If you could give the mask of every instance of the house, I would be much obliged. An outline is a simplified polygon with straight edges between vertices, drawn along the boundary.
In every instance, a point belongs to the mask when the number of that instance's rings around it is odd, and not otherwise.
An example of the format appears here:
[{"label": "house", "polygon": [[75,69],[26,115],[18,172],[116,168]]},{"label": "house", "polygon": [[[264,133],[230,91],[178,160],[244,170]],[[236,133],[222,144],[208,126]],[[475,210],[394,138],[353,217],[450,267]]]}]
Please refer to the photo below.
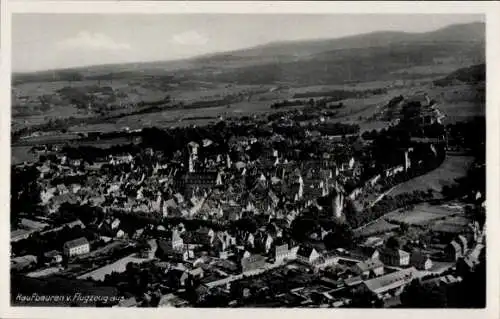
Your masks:
[{"label": "house", "polygon": [[264,246],[265,244],[265,250],[267,254],[269,252],[274,241],[273,236],[272,238],[271,234],[268,234],[265,241]]},{"label": "house", "polygon": [[113,240],[114,239],[108,236],[100,236],[99,239],[103,241],[105,243],[107,243]]},{"label": "house", "polygon": [[445,251],[445,256],[448,261],[456,261],[460,258],[462,257],[462,249],[460,245],[454,240],[453,240],[446,246]]},{"label": "house", "polygon": [[410,260],[410,264],[419,270],[428,270],[433,267],[431,266],[433,265],[432,261],[428,255],[423,253],[419,251],[413,251],[411,255]]},{"label": "house", "polygon": [[384,171],[385,177],[391,177],[395,175],[404,171],[404,166],[402,165],[398,165],[398,166],[390,168]]},{"label": "house", "polygon": [[178,230],[176,229],[175,228],[172,232],[171,241],[170,239],[171,246],[173,250],[180,250],[184,247],[184,243],[183,240],[180,235]]},{"label": "house", "polygon": [[362,188],[358,187],[351,191],[351,193],[347,196],[352,200],[354,200],[358,198],[358,196],[362,194],[363,190]]},{"label": "house", "polygon": [[163,202],[162,211],[163,217],[166,217],[173,212],[178,208],[178,206],[174,199],[170,199]]},{"label": "house", "polygon": [[63,245],[63,249],[64,255],[71,257],[73,256],[85,254],[89,252],[90,250],[90,245],[88,241],[85,237],[81,237],[74,240],[68,241]]},{"label": "house", "polygon": [[380,174],[377,175],[368,180],[367,185],[370,185],[371,187],[375,186],[378,182],[380,180],[381,176]]},{"label": "house", "polygon": [[433,286],[448,285],[456,283],[461,281],[461,277],[456,277],[452,275],[448,274],[450,275],[445,275],[437,277],[433,277],[421,280],[421,284],[427,286]]},{"label": "house", "polygon": [[171,268],[167,273],[166,279],[170,286],[177,289],[181,287],[184,287],[189,277],[189,273],[187,271],[177,268]]},{"label": "house", "polygon": [[63,259],[62,256],[59,251],[53,250],[50,251],[45,253],[44,252],[44,257],[47,262],[52,263],[61,263]]},{"label": "house", "polygon": [[255,243],[255,238],[253,234],[252,233],[248,233],[246,241],[251,247],[254,247]]},{"label": "house", "polygon": [[381,250],[380,255],[380,259],[383,263],[391,266],[395,266],[400,267],[409,265],[410,261],[410,254],[407,252],[400,249],[384,248],[386,249]]},{"label": "house", "polygon": [[460,244],[462,251],[463,255],[464,254],[467,252],[468,248],[468,242],[465,236],[463,235],[458,235],[456,241]]},{"label": "house", "polygon": [[284,243],[286,244],[278,245],[275,248],[275,254],[274,258],[276,263],[279,263],[287,259],[290,255],[290,251],[288,248],[288,244]]},{"label": "house", "polygon": [[315,249],[309,246],[307,246],[301,245],[298,250],[297,253],[297,260],[305,263],[310,264],[314,263],[317,259],[319,259],[320,255]]},{"label": "house", "polygon": [[158,247],[157,240],[155,239],[151,239],[149,240],[148,241],[147,246],[139,252],[139,256],[142,258],[152,259],[155,257]]},{"label": "house", "polygon": [[376,237],[368,237],[364,243],[360,245],[361,251],[364,255],[368,257],[368,259],[377,259],[381,256],[379,250],[382,245],[383,247],[384,241],[382,238]]},{"label": "house", "polygon": [[116,220],[115,218],[111,224],[111,229],[116,229],[120,224],[120,219],[116,218]]},{"label": "house", "polygon": [[480,263],[480,257],[483,252],[484,246],[481,244],[477,244],[474,248],[468,255],[458,259],[457,264],[457,270],[459,274],[466,274],[471,272],[475,270],[475,269]]},{"label": "house", "polygon": [[137,229],[134,233],[134,234],[132,238],[135,239],[139,239],[142,235],[144,232],[144,228],[139,228],[141,229]]},{"label": "house", "polygon": [[297,253],[299,249],[299,246],[297,246],[290,248],[289,251],[288,259],[290,260],[294,260],[297,259]]},{"label": "house", "polygon": [[404,287],[408,284],[415,278],[417,274],[417,270],[413,267],[390,273],[383,276],[377,277],[363,282],[362,289],[365,291],[369,292],[379,299],[383,300],[393,298],[391,297],[397,296],[403,291]]},{"label": "house", "polygon": [[183,248],[184,246],[180,248],[176,247],[174,250],[171,240],[163,240],[159,239],[157,242],[157,247],[156,254],[160,259],[167,260],[171,260],[171,259],[179,261],[185,261],[190,258],[190,254],[193,255],[192,250],[188,250]]},{"label": "house", "polygon": [[121,229],[117,230],[117,231],[115,235],[116,238],[122,238],[126,235],[124,231]]},{"label": "house", "polygon": [[384,266],[383,264],[380,260],[376,259],[370,259],[365,261],[357,263],[354,267],[353,271],[357,274],[363,276],[364,278],[380,276],[384,274]]},{"label": "house", "polygon": [[16,242],[25,239],[29,238],[29,237],[32,233],[36,232],[35,230],[17,229],[12,231],[11,232],[11,242]]},{"label": "house", "polygon": [[202,268],[200,267],[198,267],[193,269],[189,271],[188,272],[189,276],[190,276],[195,279],[202,279],[204,276],[204,272]]},{"label": "house", "polygon": [[203,227],[195,231],[187,232],[186,235],[186,243],[192,244],[195,245],[202,245],[211,246],[214,242],[215,237],[215,233],[212,229],[205,227]]},{"label": "house", "polygon": [[251,255],[247,257],[242,258],[241,262],[242,272],[246,272],[251,271],[262,268],[266,265],[266,259],[264,256],[255,254],[256,255]]},{"label": "house", "polygon": [[352,276],[350,277],[345,279],[344,282],[345,286],[351,288],[355,286],[359,285],[363,283],[363,280],[361,276]]},{"label": "house", "polygon": [[219,259],[227,259],[229,256],[228,252],[226,251],[220,251],[219,254]]},{"label": "house", "polygon": [[191,197],[193,191],[197,189],[202,190],[210,190],[217,185],[217,181],[220,176],[218,172],[191,172],[187,174],[181,179],[177,181],[178,187],[184,188],[185,192],[185,196]]},{"label": "house", "polygon": [[24,218],[23,219],[22,217],[20,225],[21,224],[23,228],[27,229],[38,230],[44,229],[45,227],[49,226],[48,224]]}]

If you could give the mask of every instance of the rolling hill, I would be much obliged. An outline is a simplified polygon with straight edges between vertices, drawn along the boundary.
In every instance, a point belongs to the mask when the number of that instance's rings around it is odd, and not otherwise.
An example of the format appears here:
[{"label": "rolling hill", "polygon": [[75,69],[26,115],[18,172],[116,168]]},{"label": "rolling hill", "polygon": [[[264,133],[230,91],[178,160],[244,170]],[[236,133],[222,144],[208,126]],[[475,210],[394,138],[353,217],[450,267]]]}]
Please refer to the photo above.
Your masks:
[{"label": "rolling hill", "polygon": [[449,26],[432,32],[422,33],[388,32],[376,32],[341,38],[271,43],[251,48],[201,56],[180,61],[168,61],[115,65],[96,66],[67,70],[61,70],[13,75],[14,84],[27,82],[93,79],[97,78],[130,79],[148,77],[164,77],[172,81],[172,77],[200,81],[243,84],[263,84],[288,83],[301,85],[336,84],[355,81],[366,81],[382,78],[390,78],[394,71],[417,66],[428,66],[449,63],[460,66],[482,63],[485,59],[485,23],[466,24]]},{"label": "rolling hill", "polygon": [[446,86],[458,82],[470,84],[474,84],[485,80],[486,72],[486,64],[480,64],[464,68],[461,68],[453,72],[447,76],[441,79],[434,81],[434,84],[438,86]]},{"label": "rolling hill", "polygon": [[194,59],[199,62],[209,62],[213,59],[219,59],[223,57],[229,57],[237,59],[243,57],[249,58],[254,57],[300,57],[309,56],[323,52],[328,51],[347,49],[358,49],[374,47],[381,47],[396,44],[427,43],[431,42],[484,43],[485,31],[485,25],[482,23],[473,23],[469,24],[452,25],[435,31],[424,33],[393,32],[383,31],[357,35],[334,39],[322,39],[299,41],[275,42],[266,44],[251,48],[218,54],[212,54]]}]

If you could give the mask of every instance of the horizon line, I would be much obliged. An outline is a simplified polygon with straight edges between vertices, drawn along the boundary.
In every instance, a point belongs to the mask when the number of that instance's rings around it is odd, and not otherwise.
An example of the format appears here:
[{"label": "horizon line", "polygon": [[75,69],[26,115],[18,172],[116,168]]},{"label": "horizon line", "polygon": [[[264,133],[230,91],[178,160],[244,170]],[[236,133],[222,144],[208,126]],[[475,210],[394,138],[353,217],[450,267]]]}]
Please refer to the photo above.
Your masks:
[{"label": "horizon line", "polygon": [[224,51],[216,51],[193,55],[183,58],[178,58],[144,61],[118,62],[114,63],[94,64],[83,65],[49,69],[18,71],[12,70],[10,75],[26,75],[39,73],[67,71],[85,68],[107,67],[140,64],[186,62],[193,60],[199,59],[221,54],[228,54],[243,50],[247,50],[269,46],[275,44],[280,44],[321,41],[336,40],[379,33],[391,33],[410,34],[414,35],[430,33],[445,29],[454,26],[479,24],[486,25],[486,23],[480,20],[466,23],[454,23],[429,31],[418,32],[400,31],[393,31],[384,29],[336,37],[330,37],[308,38],[292,40],[272,41],[252,46],[242,47]]}]

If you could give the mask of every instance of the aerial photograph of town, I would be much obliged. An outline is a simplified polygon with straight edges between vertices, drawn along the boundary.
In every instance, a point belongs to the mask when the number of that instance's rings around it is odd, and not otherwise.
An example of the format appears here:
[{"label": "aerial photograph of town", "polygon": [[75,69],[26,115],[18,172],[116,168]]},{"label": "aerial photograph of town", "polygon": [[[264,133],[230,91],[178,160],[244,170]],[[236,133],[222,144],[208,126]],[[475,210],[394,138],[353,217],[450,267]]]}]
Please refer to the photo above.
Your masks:
[{"label": "aerial photograph of town", "polygon": [[10,193],[10,303],[12,307],[341,308],[484,308],[486,304],[486,88],[485,19],[483,15],[461,14],[86,14],[13,13],[12,18]]}]

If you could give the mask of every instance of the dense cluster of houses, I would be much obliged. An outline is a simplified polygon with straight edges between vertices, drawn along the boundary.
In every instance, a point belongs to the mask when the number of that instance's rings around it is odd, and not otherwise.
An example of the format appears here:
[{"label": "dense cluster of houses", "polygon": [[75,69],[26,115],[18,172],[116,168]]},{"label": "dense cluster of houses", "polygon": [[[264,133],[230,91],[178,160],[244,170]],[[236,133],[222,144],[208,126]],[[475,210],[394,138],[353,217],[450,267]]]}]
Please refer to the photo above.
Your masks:
[{"label": "dense cluster of houses", "polygon": [[[25,218],[11,234],[11,243],[27,239],[34,234],[54,233],[77,226],[95,232],[96,238],[77,237],[60,244],[60,248],[41,252],[45,263],[39,267],[61,265],[64,260],[84,259],[93,254],[98,254],[118,241],[134,248],[144,240],[148,243],[134,250],[134,257],[126,256],[120,260],[152,261],[161,268],[173,287],[185,290],[193,280],[198,282],[197,293],[206,295],[217,289],[230,290],[231,284],[249,276],[255,276],[286,267],[300,269],[299,274],[315,273],[329,289],[315,291],[332,304],[340,306],[347,304],[335,297],[335,291],[347,289],[352,292],[364,291],[383,301],[395,299],[413,279],[432,274],[442,275],[443,265],[474,268],[477,263],[481,249],[482,230],[474,223],[466,233],[461,229],[449,238],[438,260],[423,249],[410,250],[389,245],[381,238],[369,238],[355,255],[342,249],[332,252],[307,243],[295,242],[289,234],[292,223],[301,213],[312,208],[334,220],[343,220],[346,203],[372,192],[379,182],[410,169],[412,148],[402,149],[400,163],[362,181],[363,165],[355,155],[356,144],[363,148],[365,142],[358,138],[341,140],[313,131],[307,131],[306,140],[296,141],[275,133],[270,137],[233,136],[222,146],[207,138],[189,143],[167,160],[162,152],[147,148],[136,154],[111,154],[91,162],[65,156],[56,150],[42,162],[34,164],[39,173],[40,203],[46,213],[35,220]],[[83,224],[80,220],[56,226],[54,221],[64,203],[86,205],[102,209],[106,217]],[[127,270],[118,260],[116,269],[107,265],[100,268],[95,265],[77,278],[102,278],[114,272],[123,272]],[[155,218],[161,222],[143,227],[126,227],[119,217],[128,214]],[[11,263],[16,270],[32,269],[40,256],[13,256]],[[175,292],[161,295],[159,306],[182,306],[188,303]],[[322,151],[316,154],[304,154],[300,148],[313,142],[321,146]],[[242,220],[261,220],[256,227],[228,227]],[[211,226],[187,227],[181,221],[202,221]],[[120,303],[121,308],[135,306],[140,302],[134,297]],[[322,228],[314,236],[323,240],[330,232]],[[319,198],[329,198],[328,212],[320,203]],[[295,295],[305,295],[304,289],[290,292]],[[289,119],[281,119],[281,125],[288,125]],[[346,192],[346,184],[357,185]],[[245,290],[248,298],[252,292]]]}]

